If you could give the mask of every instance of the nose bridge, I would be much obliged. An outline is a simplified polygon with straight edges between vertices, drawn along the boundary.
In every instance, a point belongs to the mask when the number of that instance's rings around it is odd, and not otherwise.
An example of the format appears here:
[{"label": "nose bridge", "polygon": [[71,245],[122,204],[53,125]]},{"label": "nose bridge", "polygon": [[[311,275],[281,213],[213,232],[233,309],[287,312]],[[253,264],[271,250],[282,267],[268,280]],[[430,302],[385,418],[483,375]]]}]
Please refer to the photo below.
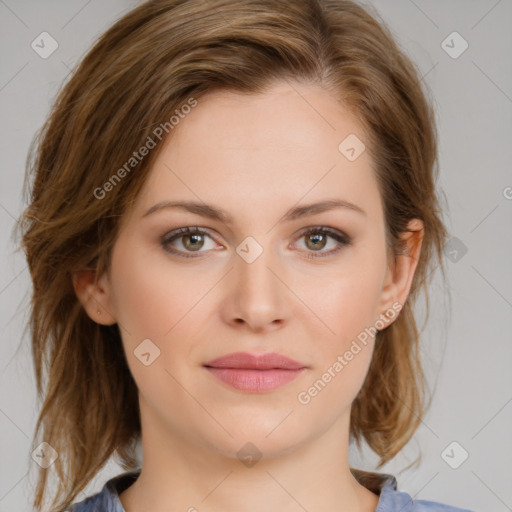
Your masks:
[{"label": "nose bridge", "polygon": [[282,313],[279,308],[280,300],[280,294],[284,292],[283,285],[275,274],[279,274],[279,259],[272,249],[268,236],[265,242],[261,243],[253,237],[249,236],[236,247],[237,257],[234,270],[236,283],[234,292],[239,309],[236,314],[248,322],[270,322],[281,317]]},{"label": "nose bridge", "polygon": [[273,269],[276,266],[277,258],[273,251],[268,237],[261,243],[252,236],[248,236],[237,246],[236,251],[238,258],[236,265],[236,272],[240,273],[241,278],[241,282],[246,290],[264,288],[268,291],[275,286],[276,279],[269,267]]}]

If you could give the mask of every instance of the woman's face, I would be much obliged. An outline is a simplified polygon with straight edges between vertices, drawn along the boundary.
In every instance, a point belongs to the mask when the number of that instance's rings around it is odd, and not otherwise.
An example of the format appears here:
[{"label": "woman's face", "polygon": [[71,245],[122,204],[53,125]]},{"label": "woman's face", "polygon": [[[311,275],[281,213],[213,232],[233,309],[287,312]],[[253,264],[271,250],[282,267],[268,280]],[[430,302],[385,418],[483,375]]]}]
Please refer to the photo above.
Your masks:
[{"label": "woman's face", "polygon": [[[374,327],[383,329],[382,314],[397,317],[397,305],[408,293],[408,276],[397,284],[387,266],[383,208],[360,124],[330,95],[319,87],[277,82],[266,94],[250,96],[221,91],[200,99],[197,106],[177,125],[162,150],[136,203],[125,217],[113,251],[109,273],[102,277],[105,295],[99,300],[119,325],[131,372],[139,389],[143,422],[168,435],[233,456],[249,441],[262,452],[275,455],[313,440],[333,428],[341,432],[348,424],[351,404],[362,386],[372,356]],[[207,368],[204,364],[233,353],[280,354],[299,363],[300,370],[283,369],[279,363],[269,361],[274,370],[241,368],[240,360],[225,364],[224,369]],[[354,206],[304,207],[341,200]],[[193,208],[164,206],[173,202],[195,203]],[[179,228],[197,228],[205,233],[178,233]]]}]

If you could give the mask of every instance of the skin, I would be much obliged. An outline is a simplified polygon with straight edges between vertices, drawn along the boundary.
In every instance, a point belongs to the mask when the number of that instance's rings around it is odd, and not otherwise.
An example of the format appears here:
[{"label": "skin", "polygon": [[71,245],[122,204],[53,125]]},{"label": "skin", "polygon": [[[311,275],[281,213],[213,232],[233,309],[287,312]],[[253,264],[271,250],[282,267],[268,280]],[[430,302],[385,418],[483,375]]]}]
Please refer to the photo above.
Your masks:
[{"label": "skin", "polygon": [[[368,150],[351,163],[337,148],[351,132],[365,141],[362,126],[331,94],[318,86],[277,82],[264,94],[250,96],[223,91],[204,96],[167,140],[136,203],[123,219],[108,273],[98,277],[86,271],[74,276],[75,291],[91,318],[101,324],[119,323],[130,369],[139,390],[142,427],[143,468],[139,479],[119,496],[125,510],[239,511],[375,511],[379,497],[358,483],[350,472],[348,456],[350,407],[365,379],[373,351],[374,338],[306,405],[298,402],[297,394],[308,389],[351,345],[361,331],[370,326],[396,302],[406,302],[421,247],[421,233],[409,236],[410,256],[399,256],[393,265],[386,257],[383,207]],[[237,351],[281,353],[308,366],[295,380],[271,392],[249,393],[230,389],[201,366],[209,360]],[[215,205],[233,216],[232,225],[178,209],[165,209],[142,217],[157,202],[188,199]],[[364,215],[348,208],[334,209],[291,221],[281,220],[288,208],[328,199],[344,199],[364,209]],[[198,239],[177,238],[170,246],[195,258],[174,256],[163,249],[160,238],[174,229],[187,226],[204,228],[210,234]],[[343,246],[330,237],[318,240],[301,234],[309,227],[325,226],[350,236],[352,244]],[[136,347],[147,337],[160,349],[160,356],[147,367],[133,354]],[[250,235],[263,249],[262,254],[249,264],[235,250]],[[245,467],[236,454],[250,440],[264,456],[253,467]],[[339,247],[339,252],[309,260],[307,254],[329,253]],[[420,220],[412,220],[409,228],[422,229]]]}]

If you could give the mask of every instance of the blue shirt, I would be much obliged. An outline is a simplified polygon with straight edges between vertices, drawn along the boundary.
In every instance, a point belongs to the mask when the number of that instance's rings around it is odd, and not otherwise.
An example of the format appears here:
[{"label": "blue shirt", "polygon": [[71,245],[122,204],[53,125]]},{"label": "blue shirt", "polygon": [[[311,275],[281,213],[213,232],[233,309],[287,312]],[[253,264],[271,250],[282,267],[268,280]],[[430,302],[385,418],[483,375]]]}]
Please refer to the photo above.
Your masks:
[{"label": "blue shirt", "polygon": [[[470,510],[455,507],[431,501],[419,500],[413,500],[408,493],[398,491],[396,478],[390,474],[366,472],[352,469],[352,473],[360,483],[379,496],[378,506],[374,512],[475,512]],[[100,492],[70,507],[69,512],[125,512],[118,495],[134,483],[140,473],[140,469],[135,471],[124,473],[107,481]]]}]

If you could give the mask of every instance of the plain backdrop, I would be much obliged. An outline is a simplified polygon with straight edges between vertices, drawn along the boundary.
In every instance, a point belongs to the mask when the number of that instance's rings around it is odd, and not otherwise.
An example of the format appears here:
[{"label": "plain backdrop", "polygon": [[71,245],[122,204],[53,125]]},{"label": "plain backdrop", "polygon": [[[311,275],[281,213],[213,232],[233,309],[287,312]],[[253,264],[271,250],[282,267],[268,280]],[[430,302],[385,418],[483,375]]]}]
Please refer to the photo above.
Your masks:
[{"label": "plain backdrop", "polygon": [[[443,289],[438,275],[432,289],[431,320],[422,337],[422,355],[434,398],[431,408],[412,440],[395,459],[379,470],[397,476],[399,487],[417,499],[428,499],[485,512],[512,511],[512,268],[512,2],[508,0],[380,0],[366,3],[375,7],[390,27],[401,46],[415,62],[433,98],[437,114],[440,142],[440,187],[446,195],[445,219],[451,238],[446,247],[449,294]],[[29,511],[37,467],[32,459],[32,436],[38,410],[28,336],[22,334],[27,320],[31,285],[23,254],[15,251],[12,229],[24,206],[21,193],[28,146],[46,117],[61,82],[102,32],[139,2],[132,0],[44,0],[0,0],[0,106],[1,112],[0,163],[0,263],[0,512]],[[58,48],[45,60],[30,45],[44,31],[57,40]],[[121,472],[121,468],[111,461],[78,499],[100,490],[106,480]],[[351,466],[374,471],[378,459],[367,447],[361,453],[351,450]],[[422,452],[420,466],[403,470]]]}]

